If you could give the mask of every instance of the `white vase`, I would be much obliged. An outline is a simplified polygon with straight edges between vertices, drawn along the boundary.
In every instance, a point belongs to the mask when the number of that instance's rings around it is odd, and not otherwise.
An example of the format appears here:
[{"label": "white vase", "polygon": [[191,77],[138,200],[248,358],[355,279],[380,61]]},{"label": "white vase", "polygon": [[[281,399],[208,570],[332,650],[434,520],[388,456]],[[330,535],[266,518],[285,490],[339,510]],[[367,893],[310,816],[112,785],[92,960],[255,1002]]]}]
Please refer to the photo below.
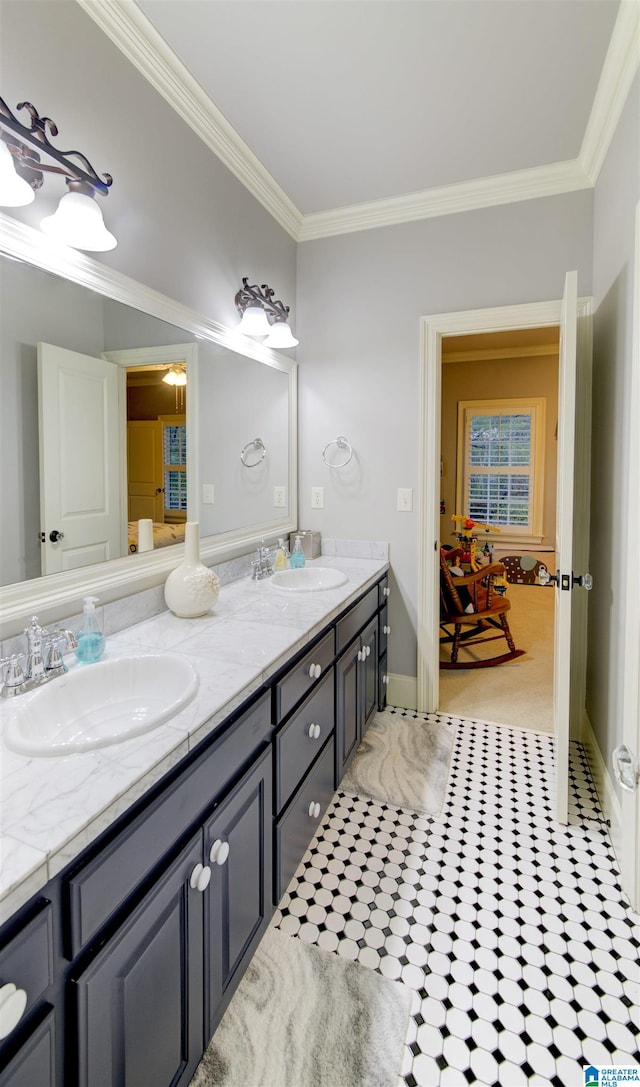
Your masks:
[{"label": "white vase", "polygon": [[185,553],[183,562],[170,573],[165,584],[165,601],[168,607],[176,616],[188,618],[204,615],[210,610],[218,599],[220,583],[217,575],[201,562],[199,556],[199,523],[187,521],[185,529]]}]

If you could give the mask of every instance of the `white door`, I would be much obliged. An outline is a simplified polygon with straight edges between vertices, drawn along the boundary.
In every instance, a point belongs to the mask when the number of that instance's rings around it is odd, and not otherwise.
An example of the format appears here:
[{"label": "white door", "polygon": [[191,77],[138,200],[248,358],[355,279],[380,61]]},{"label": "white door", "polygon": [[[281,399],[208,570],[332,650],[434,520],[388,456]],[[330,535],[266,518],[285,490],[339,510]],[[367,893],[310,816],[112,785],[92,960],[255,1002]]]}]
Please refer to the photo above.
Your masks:
[{"label": "white door", "polygon": [[566,277],[561,312],[558,399],[557,491],[556,502],[556,559],[557,579],[555,585],[554,669],[553,688],[556,785],[556,816],[561,823],[568,823],[568,784],[570,731],[573,714],[571,705],[572,631],[573,591],[574,480],[576,425],[577,292],[577,272],[569,272]]},{"label": "white door", "polygon": [[38,376],[42,565],[42,574],[71,570],[120,556],[120,502],[118,416],[118,367],[112,363],[47,344],[38,343]]},{"label": "white door", "polygon": [[[588,554],[590,409],[590,344],[587,335],[579,336],[578,315],[585,319],[590,315],[590,300],[577,301],[577,273],[571,272],[566,277],[564,302],[535,303],[492,309],[444,314],[423,318],[422,434],[422,522],[418,628],[417,709],[427,713],[439,708],[438,588],[439,474],[435,469],[440,464],[441,348],[442,336],[556,325],[561,326],[561,353],[559,382],[557,567],[561,574],[560,586],[546,591],[556,591],[556,614],[554,671],[554,720],[556,755],[557,789],[556,817],[563,823],[568,821],[568,763],[570,734],[579,737],[584,700],[586,656],[586,592],[580,587],[571,591],[572,574],[585,575]],[[562,578],[568,579],[569,589],[562,588]]]}]

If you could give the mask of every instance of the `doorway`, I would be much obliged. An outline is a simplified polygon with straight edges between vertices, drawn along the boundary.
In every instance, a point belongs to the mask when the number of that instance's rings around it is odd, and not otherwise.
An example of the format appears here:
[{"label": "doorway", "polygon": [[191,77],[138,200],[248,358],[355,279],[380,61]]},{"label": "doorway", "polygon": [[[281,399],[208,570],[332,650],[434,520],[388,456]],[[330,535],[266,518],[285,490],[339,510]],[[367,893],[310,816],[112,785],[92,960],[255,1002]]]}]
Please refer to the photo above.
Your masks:
[{"label": "doorway", "polygon": [[[477,666],[440,670],[439,710],[453,715],[553,733],[554,592],[542,583],[539,575],[555,572],[555,519],[557,457],[559,326],[543,326],[503,331],[442,336],[440,500],[440,544],[459,547],[461,523],[452,519],[454,515],[470,516],[482,525],[490,524],[494,531],[477,528],[478,564],[504,563],[504,581],[499,584],[509,603],[508,621],[517,648],[525,651],[518,661],[493,667],[478,667],[475,663],[495,655],[496,641],[463,649],[460,662]],[[441,645],[440,659],[448,661],[451,646]]]}]

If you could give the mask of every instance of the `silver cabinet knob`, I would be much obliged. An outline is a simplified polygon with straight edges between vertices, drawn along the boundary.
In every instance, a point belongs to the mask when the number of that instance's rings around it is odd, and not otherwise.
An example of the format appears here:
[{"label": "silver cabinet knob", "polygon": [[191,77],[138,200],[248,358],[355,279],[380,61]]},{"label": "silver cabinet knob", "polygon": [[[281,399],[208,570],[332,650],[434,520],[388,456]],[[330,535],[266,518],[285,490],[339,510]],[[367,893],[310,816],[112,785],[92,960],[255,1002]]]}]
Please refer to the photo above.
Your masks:
[{"label": "silver cabinet knob", "polygon": [[391,629],[389,625],[384,625],[383,628],[383,632],[385,635],[389,635],[391,631]]},{"label": "silver cabinet knob", "polygon": [[314,739],[319,738],[321,730],[319,725],[312,723],[308,727],[308,734],[309,738]]},{"label": "silver cabinet knob", "polygon": [[27,994],[25,990],[19,989],[12,983],[6,983],[0,987],[0,1038],[5,1038],[13,1031],[23,1016],[27,1003]]},{"label": "silver cabinet knob", "polygon": [[311,801],[309,805],[308,810],[308,814],[310,818],[318,818],[320,814],[320,803]]},{"label": "silver cabinet knob", "polygon": [[390,589],[387,585],[383,590],[383,594],[386,598],[387,597],[390,595]]},{"label": "silver cabinet knob", "polygon": [[388,685],[389,681],[389,676],[385,674],[382,678],[382,682],[384,685]]},{"label": "silver cabinet knob", "polygon": [[318,678],[321,674],[321,664],[312,663],[309,667],[309,674],[310,678]]},{"label": "silver cabinet knob", "polygon": [[225,864],[228,858],[230,849],[228,842],[217,839],[211,846],[209,857],[210,862],[221,866]]},{"label": "silver cabinet knob", "polygon": [[209,884],[211,877],[211,868],[198,863],[194,868],[191,874],[190,881],[191,888],[201,893],[205,891]]},{"label": "silver cabinet knob", "polygon": [[368,645],[364,647],[364,654],[367,659],[370,655],[371,651],[371,647],[372,646]]},{"label": "silver cabinet knob", "polygon": [[361,662],[365,659],[364,655],[364,651],[360,648],[357,653],[357,659],[360,663]]}]

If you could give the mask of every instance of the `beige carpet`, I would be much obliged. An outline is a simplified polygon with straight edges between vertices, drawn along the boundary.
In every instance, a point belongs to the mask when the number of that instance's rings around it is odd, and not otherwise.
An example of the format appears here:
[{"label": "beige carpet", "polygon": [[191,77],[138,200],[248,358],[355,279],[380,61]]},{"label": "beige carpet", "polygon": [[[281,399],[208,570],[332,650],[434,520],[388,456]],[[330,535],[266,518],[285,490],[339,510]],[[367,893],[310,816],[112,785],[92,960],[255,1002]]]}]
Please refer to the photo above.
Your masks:
[{"label": "beige carpet", "polygon": [[[510,585],[507,592],[512,606],[507,616],[517,649],[525,649],[525,655],[503,665],[482,669],[440,670],[440,711],[460,716],[473,717],[493,723],[501,723],[553,733],[553,719],[554,589],[536,586]],[[503,640],[491,642],[484,652],[478,647],[473,651],[486,658],[507,648]]]}]

